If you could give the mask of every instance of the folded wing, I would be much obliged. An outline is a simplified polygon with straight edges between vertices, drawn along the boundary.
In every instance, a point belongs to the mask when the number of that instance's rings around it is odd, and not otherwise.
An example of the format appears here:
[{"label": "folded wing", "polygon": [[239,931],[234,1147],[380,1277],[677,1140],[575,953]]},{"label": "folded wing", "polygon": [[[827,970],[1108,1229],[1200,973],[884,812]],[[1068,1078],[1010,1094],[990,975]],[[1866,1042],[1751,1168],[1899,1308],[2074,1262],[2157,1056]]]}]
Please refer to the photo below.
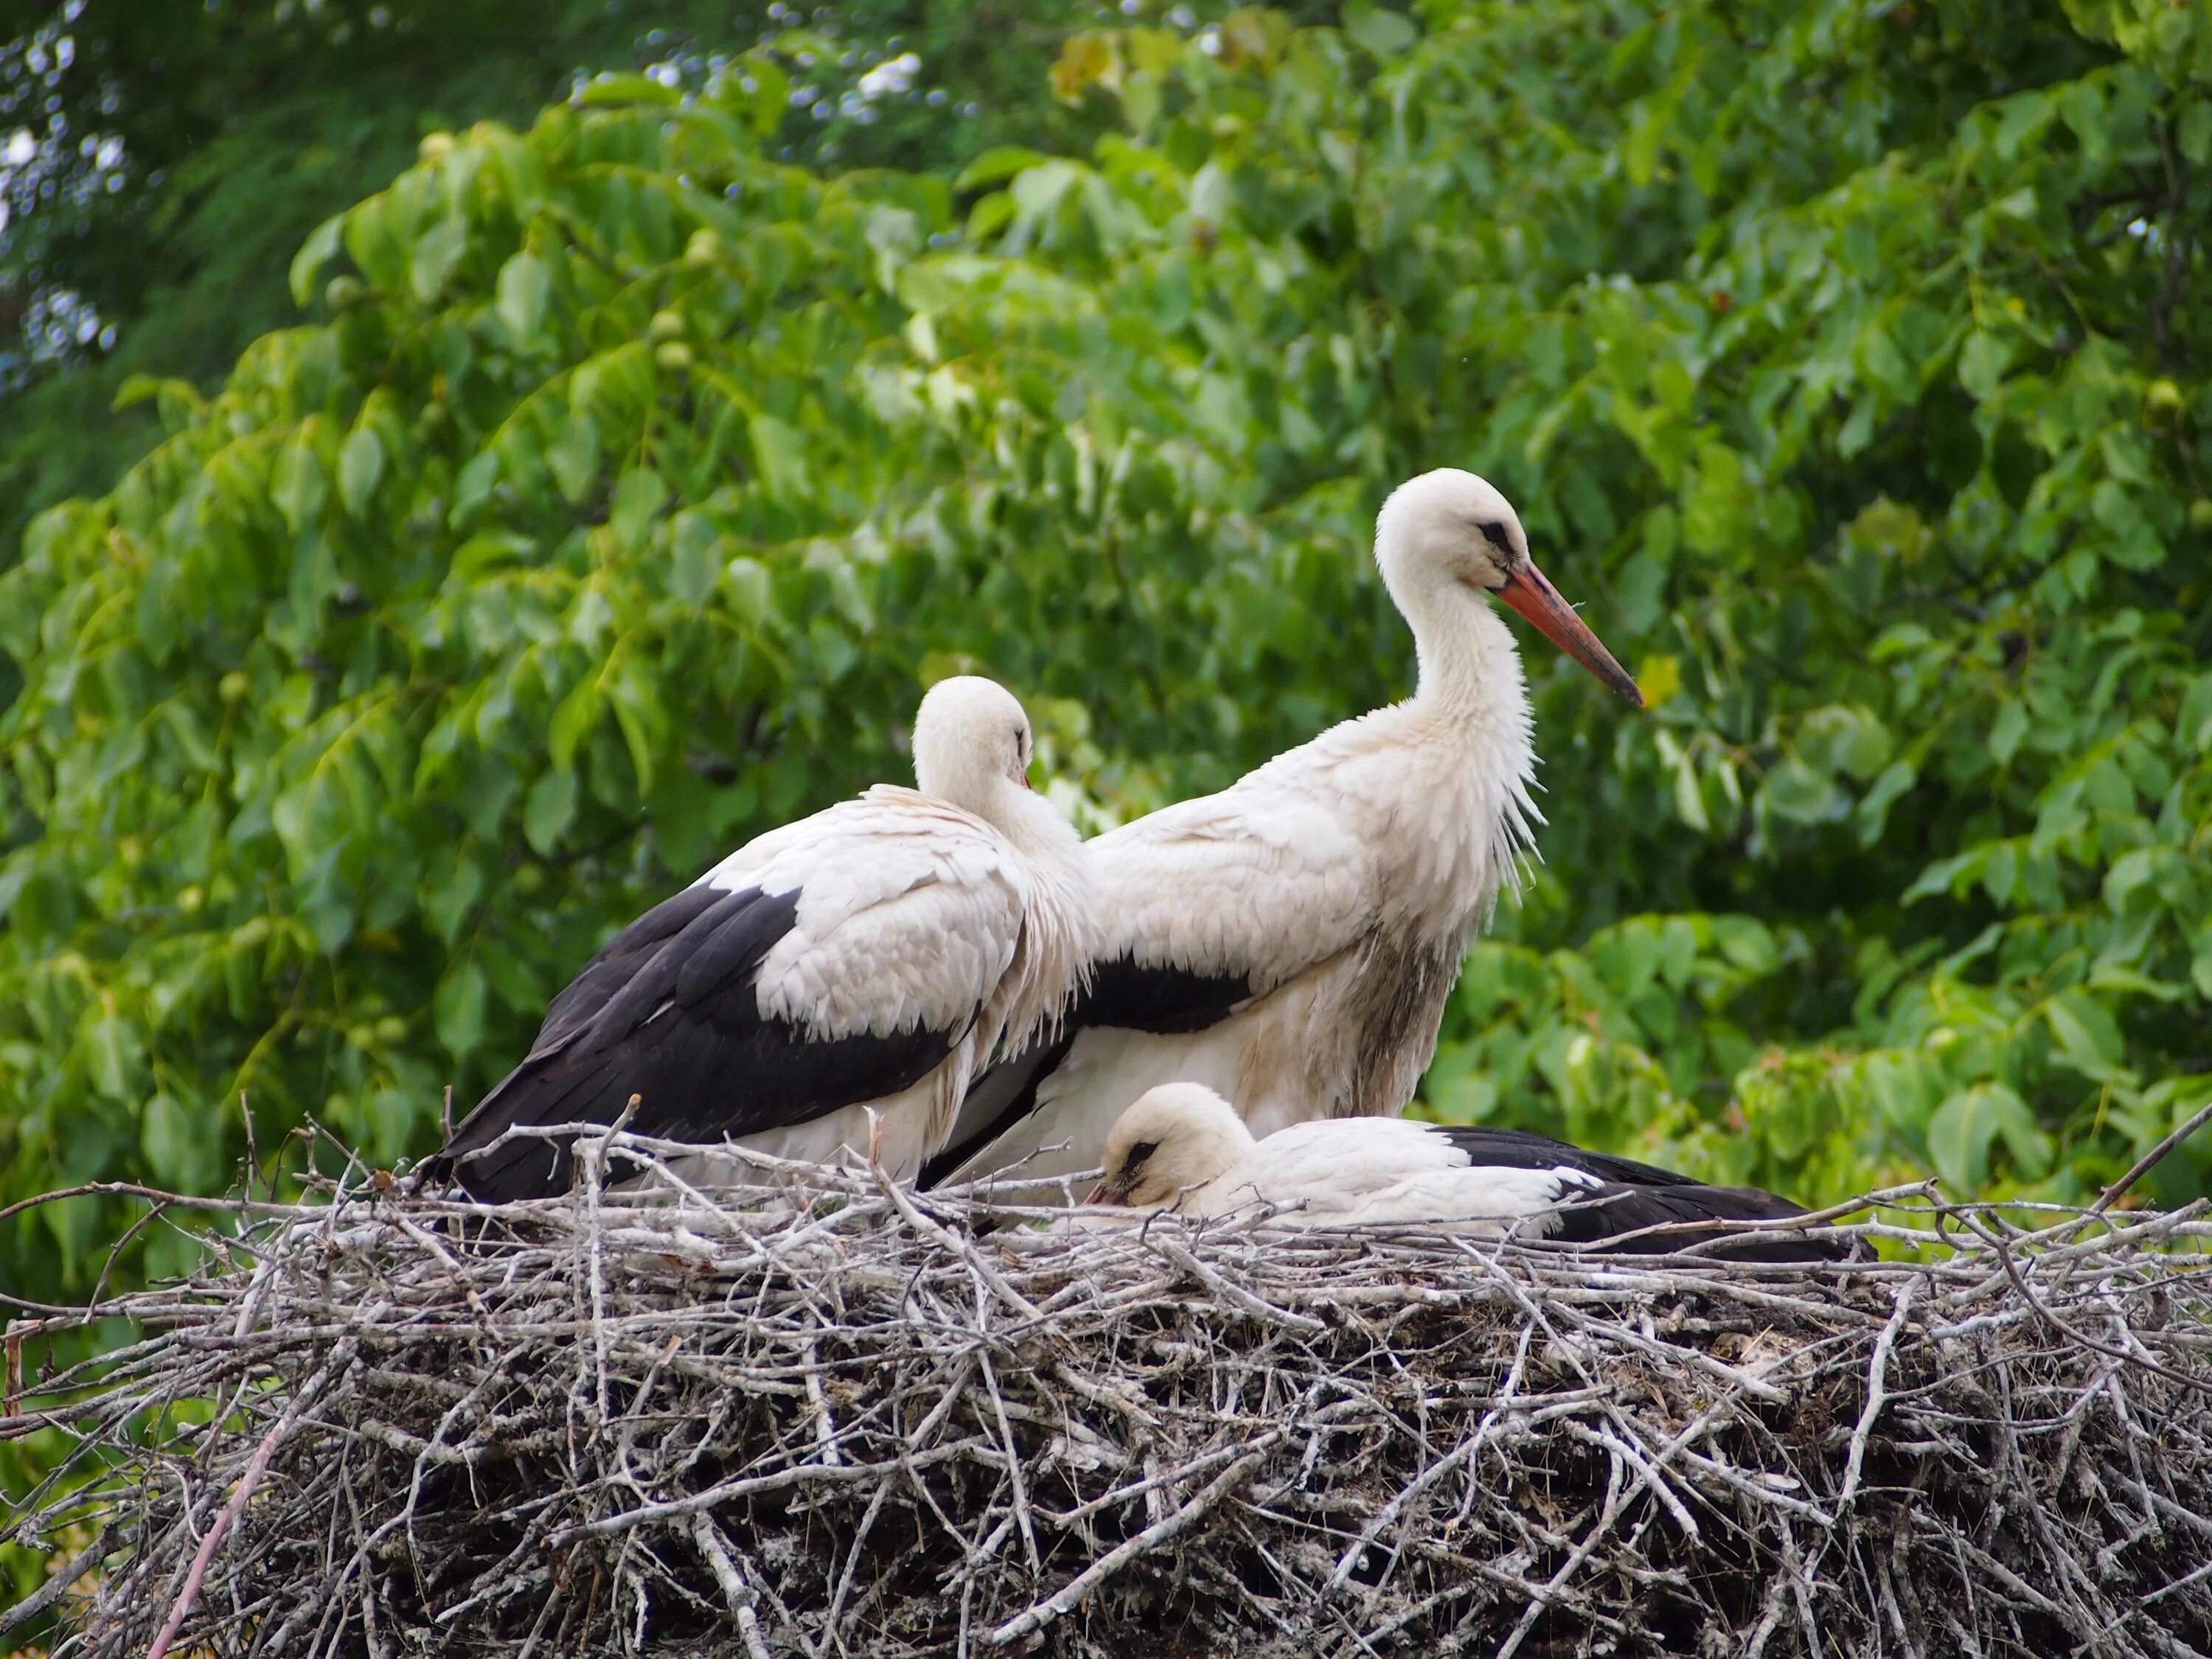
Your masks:
[{"label": "folded wing", "polygon": [[631,1127],[641,1133],[702,1144],[736,1140],[901,1093],[951,1060],[987,1015],[1020,942],[1029,878],[995,831],[964,812],[908,790],[881,785],[861,798],[761,838],[622,931],[553,1001],[532,1053],[478,1104],[434,1162],[481,1200],[494,1200],[562,1191],[569,1182],[573,1153],[566,1143],[526,1136],[494,1145],[515,1127],[613,1123],[635,1095]]}]

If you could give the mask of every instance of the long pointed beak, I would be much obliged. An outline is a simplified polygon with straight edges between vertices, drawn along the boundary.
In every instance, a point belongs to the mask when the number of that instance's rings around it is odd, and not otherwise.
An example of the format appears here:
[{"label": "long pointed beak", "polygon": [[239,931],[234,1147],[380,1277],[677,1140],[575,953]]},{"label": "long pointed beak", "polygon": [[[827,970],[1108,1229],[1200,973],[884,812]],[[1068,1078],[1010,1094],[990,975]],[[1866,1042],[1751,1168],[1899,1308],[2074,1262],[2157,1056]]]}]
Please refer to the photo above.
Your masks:
[{"label": "long pointed beak", "polygon": [[1586,671],[1634,707],[1643,708],[1645,702],[1634,679],[1622,667],[1532,562],[1510,574],[1498,595]]},{"label": "long pointed beak", "polygon": [[1100,1205],[1118,1204],[1122,1194],[1110,1179],[1102,1179],[1085,1196],[1081,1202],[1085,1205]]}]

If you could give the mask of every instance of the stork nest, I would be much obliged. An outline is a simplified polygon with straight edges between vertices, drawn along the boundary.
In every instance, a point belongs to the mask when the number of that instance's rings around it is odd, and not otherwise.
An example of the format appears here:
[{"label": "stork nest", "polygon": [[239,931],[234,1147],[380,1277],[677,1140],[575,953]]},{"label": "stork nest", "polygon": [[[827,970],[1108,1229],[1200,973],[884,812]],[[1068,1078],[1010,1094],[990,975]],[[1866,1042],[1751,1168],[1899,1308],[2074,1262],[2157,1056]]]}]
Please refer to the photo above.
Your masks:
[{"label": "stork nest", "polygon": [[14,1328],[9,1352],[90,1317],[129,1319],[143,1338],[73,1370],[10,1383],[0,1438],[57,1430],[69,1449],[9,1524],[69,1560],[0,1629],[52,1627],[59,1655],[959,1655],[1175,1656],[2196,1654],[2212,1647],[2212,1339],[2203,1206],[2164,1217],[1945,1206],[1929,1188],[1882,1194],[1884,1255],[1816,1271],[1668,1255],[1632,1258],[1407,1230],[1295,1231],[1267,1217],[1097,1231],[1012,1223],[957,1194],[909,1194],[863,1172],[793,1168],[708,1196],[662,1167],[655,1191],[601,1190],[608,1151],[648,1160],[665,1146],[610,1133],[570,1198],[490,1210],[365,1186],[310,1207],[238,1203],[204,1274]]}]

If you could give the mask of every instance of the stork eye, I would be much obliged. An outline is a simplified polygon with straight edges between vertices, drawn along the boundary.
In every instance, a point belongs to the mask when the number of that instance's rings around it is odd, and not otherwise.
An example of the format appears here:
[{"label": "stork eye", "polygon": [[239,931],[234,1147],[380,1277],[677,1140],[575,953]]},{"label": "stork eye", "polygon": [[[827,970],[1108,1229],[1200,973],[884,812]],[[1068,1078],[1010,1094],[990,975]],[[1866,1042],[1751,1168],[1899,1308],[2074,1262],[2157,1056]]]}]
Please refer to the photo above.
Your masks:
[{"label": "stork eye", "polygon": [[1476,531],[1499,552],[1510,556],[1512,550],[1508,526],[1504,520],[1478,521],[1475,526]]},{"label": "stork eye", "polygon": [[1139,1142],[1131,1147],[1124,1164],[1124,1170],[1133,1172],[1158,1151],[1158,1143],[1152,1141]]}]

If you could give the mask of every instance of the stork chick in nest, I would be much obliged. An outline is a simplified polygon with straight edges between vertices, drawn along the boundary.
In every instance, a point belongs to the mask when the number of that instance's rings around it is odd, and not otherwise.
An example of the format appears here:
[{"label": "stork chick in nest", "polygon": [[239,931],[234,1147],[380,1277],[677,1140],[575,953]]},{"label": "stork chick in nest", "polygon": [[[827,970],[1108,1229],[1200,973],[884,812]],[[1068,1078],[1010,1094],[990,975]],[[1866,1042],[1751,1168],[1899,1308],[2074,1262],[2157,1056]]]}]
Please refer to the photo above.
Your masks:
[{"label": "stork chick in nest", "polygon": [[1181,1081],[1152,1088],[1121,1114],[1109,1133],[1103,1179],[1086,1202],[1200,1218],[1225,1216],[1261,1204],[1281,1207],[1288,1224],[1434,1224],[1492,1235],[1510,1231],[1601,1248],[1663,1254],[1701,1244],[1738,1261],[1821,1262],[1846,1254],[1844,1247],[1802,1235],[1743,1232],[1705,1224],[1778,1221],[1805,1213],[1800,1206],[1756,1188],[1709,1187],[1673,1172],[1507,1128],[1444,1127],[1407,1119],[1364,1118],[1307,1121],[1255,1140],[1243,1114],[1205,1085]]}]

